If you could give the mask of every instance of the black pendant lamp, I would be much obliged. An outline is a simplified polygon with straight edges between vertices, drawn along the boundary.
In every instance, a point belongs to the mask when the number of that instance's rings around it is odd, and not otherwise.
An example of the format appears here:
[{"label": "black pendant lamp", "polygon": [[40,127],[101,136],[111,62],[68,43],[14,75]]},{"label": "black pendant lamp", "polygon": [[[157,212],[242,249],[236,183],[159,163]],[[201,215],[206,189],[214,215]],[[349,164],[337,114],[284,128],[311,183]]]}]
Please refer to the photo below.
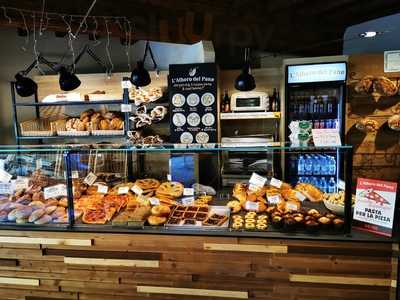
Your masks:
[{"label": "black pendant lamp", "polygon": [[74,90],[80,86],[81,82],[77,76],[66,68],[65,66],[61,66],[59,70],[59,83],[61,90],[66,91],[70,91]]},{"label": "black pendant lamp", "polygon": [[154,67],[158,73],[157,66],[149,43],[147,40],[146,44],[143,60],[137,62],[137,64],[136,68],[132,71],[131,75],[130,80],[135,87],[137,88],[146,86],[150,84],[151,82],[150,74],[149,73],[144,66],[144,63],[146,59],[148,51],[150,54]]},{"label": "black pendant lamp", "polygon": [[256,85],[254,77],[251,75],[250,62],[250,49],[246,47],[245,52],[245,59],[241,74],[236,78],[235,83],[235,89],[239,90],[240,91],[250,91],[254,89],[255,89]]},{"label": "black pendant lamp", "polygon": [[15,75],[16,82],[15,83],[15,89],[18,95],[22,97],[28,97],[34,95],[37,91],[38,86],[37,85],[33,80],[25,76],[24,72],[20,72]]}]

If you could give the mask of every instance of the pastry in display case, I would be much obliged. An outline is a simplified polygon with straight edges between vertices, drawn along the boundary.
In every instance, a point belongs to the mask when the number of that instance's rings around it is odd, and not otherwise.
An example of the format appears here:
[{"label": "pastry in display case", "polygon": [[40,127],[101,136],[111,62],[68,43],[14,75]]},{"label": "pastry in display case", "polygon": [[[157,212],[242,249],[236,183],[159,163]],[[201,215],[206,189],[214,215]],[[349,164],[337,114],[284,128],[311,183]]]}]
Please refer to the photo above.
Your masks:
[{"label": "pastry in display case", "polygon": [[[186,230],[207,232],[220,231],[230,234],[252,232],[266,233],[271,232],[285,232],[309,234],[338,234],[346,231],[351,213],[351,196],[344,190],[326,190],[307,182],[299,182],[293,185],[278,178],[285,178],[281,171],[286,168],[272,170],[272,176],[264,176],[254,173],[248,181],[238,181],[231,188],[221,184],[221,165],[210,161],[217,156],[223,156],[223,152],[233,150],[225,148],[179,147],[164,144],[145,148],[137,148],[126,145],[109,145],[87,147],[55,148],[44,154],[29,153],[6,155],[0,161],[0,174],[2,193],[0,200],[0,220],[2,224],[49,225],[62,224],[87,230],[106,230],[113,231],[146,229],[167,231]],[[325,148],[259,147],[247,149],[259,153],[264,151],[277,157],[288,152],[304,153],[308,151],[325,153]],[[345,160],[349,147],[343,146],[336,149]],[[351,188],[351,183],[346,172],[346,187]]]}]

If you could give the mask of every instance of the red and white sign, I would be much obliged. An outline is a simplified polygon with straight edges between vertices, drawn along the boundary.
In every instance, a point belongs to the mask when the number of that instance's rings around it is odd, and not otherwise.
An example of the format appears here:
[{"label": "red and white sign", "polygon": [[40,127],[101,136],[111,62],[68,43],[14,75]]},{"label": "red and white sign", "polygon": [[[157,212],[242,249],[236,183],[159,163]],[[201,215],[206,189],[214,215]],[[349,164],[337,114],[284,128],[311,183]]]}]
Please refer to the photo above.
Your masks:
[{"label": "red and white sign", "polygon": [[397,186],[397,182],[392,182],[362,178],[357,179],[356,198],[353,217],[354,221],[354,227],[363,230],[386,236],[391,236],[392,232],[394,215],[396,198]]}]

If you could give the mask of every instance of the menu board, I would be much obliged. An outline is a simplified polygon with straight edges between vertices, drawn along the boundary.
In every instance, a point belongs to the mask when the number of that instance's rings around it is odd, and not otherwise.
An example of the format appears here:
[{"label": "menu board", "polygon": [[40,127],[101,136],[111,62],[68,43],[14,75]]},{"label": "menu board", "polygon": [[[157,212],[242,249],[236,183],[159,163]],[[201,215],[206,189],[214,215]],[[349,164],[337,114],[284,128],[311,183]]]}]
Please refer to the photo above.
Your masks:
[{"label": "menu board", "polygon": [[170,124],[170,135],[171,143],[178,143],[189,144],[196,143],[198,144],[217,143],[217,126],[218,122],[217,113],[217,74],[216,65],[212,63],[205,63],[203,64],[180,64],[170,65],[169,70],[169,79],[170,113],[171,117]]},{"label": "menu board", "polygon": [[366,231],[385,236],[391,236],[392,232],[395,206],[397,186],[397,182],[392,182],[363,178],[357,178],[356,198],[353,217],[354,221],[354,227]]}]

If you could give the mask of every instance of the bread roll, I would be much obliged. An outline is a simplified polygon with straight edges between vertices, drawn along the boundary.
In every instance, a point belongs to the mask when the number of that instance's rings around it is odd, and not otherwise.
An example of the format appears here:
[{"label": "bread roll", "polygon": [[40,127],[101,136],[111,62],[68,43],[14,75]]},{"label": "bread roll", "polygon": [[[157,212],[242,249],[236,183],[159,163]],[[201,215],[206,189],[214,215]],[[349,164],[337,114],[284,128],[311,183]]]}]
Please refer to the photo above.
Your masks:
[{"label": "bread roll", "polygon": [[39,201],[32,201],[28,206],[32,207],[33,210],[40,209],[40,208],[44,208],[45,204],[43,202]]},{"label": "bread roll", "polygon": [[30,215],[28,220],[29,222],[33,222],[37,220],[42,217],[45,213],[45,209],[38,209],[34,211],[33,211],[31,215]]},{"label": "bread roll", "polygon": [[57,209],[57,206],[53,205],[54,206],[49,206],[45,208],[45,213],[50,215],[51,214]]},{"label": "bread roll", "polygon": [[34,222],[34,224],[39,225],[50,223],[52,220],[52,218],[48,215],[46,214],[44,215],[40,218]]},{"label": "bread roll", "polygon": [[19,219],[24,218],[28,218],[31,214],[33,210],[32,207],[26,206],[27,207],[19,208],[18,208],[15,214],[16,218]]},{"label": "bread roll", "polygon": [[170,215],[171,210],[168,206],[164,205],[157,205],[153,207],[152,206],[151,212],[153,216],[166,217]]},{"label": "bread roll", "polygon": [[13,210],[9,212],[8,217],[7,216],[8,221],[15,221],[17,219],[16,214],[17,210],[16,208],[14,209]]},{"label": "bread roll", "polygon": [[28,223],[28,218],[17,218],[16,221],[17,224],[23,224]]},{"label": "bread roll", "polygon": [[105,119],[104,119],[100,121],[99,125],[99,129],[102,130],[109,130],[110,128],[110,121]]},{"label": "bread roll", "polygon": [[68,202],[67,198],[63,198],[58,201],[58,205],[65,208],[68,207]]},{"label": "bread roll", "polygon": [[154,226],[158,226],[164,224],[167,220],[168,219],[164,217],[154,216],[149,216],[147,220],[150,225]]}]

